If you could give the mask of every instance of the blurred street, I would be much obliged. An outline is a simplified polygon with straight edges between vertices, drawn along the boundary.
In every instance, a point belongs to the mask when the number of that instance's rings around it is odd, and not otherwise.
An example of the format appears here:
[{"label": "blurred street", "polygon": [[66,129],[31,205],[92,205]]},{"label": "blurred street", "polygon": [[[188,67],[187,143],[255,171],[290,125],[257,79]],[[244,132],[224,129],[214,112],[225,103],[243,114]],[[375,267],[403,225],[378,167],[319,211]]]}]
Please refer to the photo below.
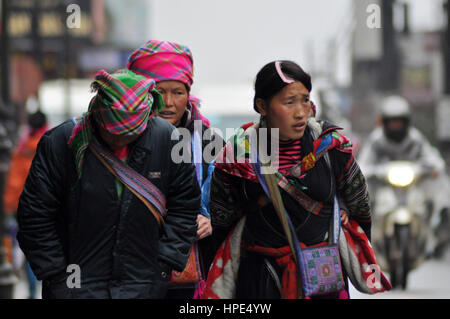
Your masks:
[{"label": "blurred street", "polygon": [[398,289],[383,293],[372,295],[363,294],[358,292],[353,286],[350,291],[350,295],[352,299],[450,299],[450,251],[447,251],[444,257],[440,260],[433,259],[425,261],[421,266],[410,273],[408,279],[409,281],[407,290]]},{"label": "blurred street", "polygon": [[[12,299],[28,299],[29,296],[27,283],[25,279],[22,278],[15,286],[14,289],[14,298]],[[39,282],[37,286],[36,300],[37,299],[41,299],[41,283]]]}]

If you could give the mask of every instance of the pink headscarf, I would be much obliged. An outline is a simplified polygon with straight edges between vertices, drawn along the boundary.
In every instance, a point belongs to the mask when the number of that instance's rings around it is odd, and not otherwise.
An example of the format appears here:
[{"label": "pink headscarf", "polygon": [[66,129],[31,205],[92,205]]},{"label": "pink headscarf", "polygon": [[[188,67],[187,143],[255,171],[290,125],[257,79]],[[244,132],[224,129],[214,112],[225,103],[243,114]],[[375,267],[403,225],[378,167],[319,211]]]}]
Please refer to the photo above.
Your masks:
[{"label": "pink headscarf", "polygon": [[[164,81],[179,81],[183,83],[190,89],[193,83],[193,57],[190,49],[186,46],[172,42],[156,40],[150,40],[143,45],[131,54],[127,63],[127,68],[135,73],[149,77],[153,79],[157,82]],[[191,108],[192,120],[200,120],[208,126],[210,126],[209,120],[202,115],[199,110],[200,100],[192,96],[189,96],[189,103]]]},{"label": "pink headscarf", "polygon": [[127,65],[128,69],[138,74],[153,78],[157,82],[170,80],[179,81],[185,84],[190,88],[193,82],[193,58],[190,49],[186,46],[166,41],[150,40],[130,55]]}]

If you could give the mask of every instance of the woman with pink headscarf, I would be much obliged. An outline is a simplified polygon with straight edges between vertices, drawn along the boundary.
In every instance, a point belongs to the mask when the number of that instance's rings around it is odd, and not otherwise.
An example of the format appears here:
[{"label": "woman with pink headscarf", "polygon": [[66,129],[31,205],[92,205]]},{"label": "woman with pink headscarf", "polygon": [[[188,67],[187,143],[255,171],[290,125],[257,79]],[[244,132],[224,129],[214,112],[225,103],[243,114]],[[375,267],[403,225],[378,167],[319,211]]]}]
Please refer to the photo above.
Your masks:
[{"label": "woman with pink headscarf", "polygon": [[[212,161],[218,154],[210,154],[208,162],[208,156],[203,156],[203,151],[210,143],[221,146],[212,148],[218,153],[224,144],[221,137],[206,132],[210,126],[209,120],[200,113],[198,99],[190,95],[190,90],[193,83],[193,58],[190,49],[183,45],[172,42],[155,40],[150,40],[130,55],[126,68],[136,73],[154,79],[156,83],[156,88],[162,95],[164,102],[164,107],[154,115],[162,117],[178,128],[187,128],[190,134],[190,158],[196,166],[198,184],[202,187],[202,208],[197,217],[198,228],[197,235],[203,273],[206,275],[214,254],[211,243],[210,237],[212,230],[209,213],[209,182],[213,168]],[[191,298],[200,295],[202,283],[191,289],[175,287],[169,290],[166,298]]]}]

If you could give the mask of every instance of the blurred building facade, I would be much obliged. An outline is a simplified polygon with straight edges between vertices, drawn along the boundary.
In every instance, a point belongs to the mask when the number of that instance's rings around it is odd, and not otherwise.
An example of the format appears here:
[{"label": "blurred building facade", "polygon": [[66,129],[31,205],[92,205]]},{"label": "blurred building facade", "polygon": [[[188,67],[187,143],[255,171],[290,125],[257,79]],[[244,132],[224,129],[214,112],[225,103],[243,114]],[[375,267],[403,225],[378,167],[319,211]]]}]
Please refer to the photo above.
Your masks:
[{"label": "blurred building facade", "polygon": [[[111,0],[16,0],[7,2],[7,15],[6,28],[9,39],[9,92],[10,102],[16,110],[16,121],[20,124],[25,123],[25,104],[30,97],[36,97],[39,102],[39,88],[43,82],[56,79],[69,79],[90,78],[98,69],[102,68],[111,71],[124,67],[128,56],[133,49],[144,41],[148,32],[145,18],[148,8],[148,1],[142,0],[134,0],[131,5],[125,1]],[[65,99],[61,103],[70,104],[70,99]],[[70,105],[66,105],[66,109],[70,109]],[[66,90],[71,90],[69,84]]]},{"label": "blurred building facade", "polygon": [[[406,1],[392,0],[354,0],[355,19],[356,23],[353,35],[352,92],[352,102],[351,121],[355,130],[361,133],[363,137],[368,135],[376,124],[377,110],[382,96],[389,94],[396,94],[403,95],[411,104],[413,115],[413,123],[438,147],[446,139],[450,139],[450,132],[442,129],[444,123],[450,123],[450,112],[441,112],[445,117],[436,116],[442,100],[450,93],[447,88],[450,75],[446,68],[449,54],[447,49],[449,38],[448,28],[446,23],[436,30],[412,30],[411,4]],[[379,27],[368,27],[368,16],[373,12],[367,9],[371,5],[377,5],[380,9],[381,23]],[[440,5],[441,12],[445,12],[444,4],[449,1],[445,0]],[[432,17],[438,21],[443,15]]]}]

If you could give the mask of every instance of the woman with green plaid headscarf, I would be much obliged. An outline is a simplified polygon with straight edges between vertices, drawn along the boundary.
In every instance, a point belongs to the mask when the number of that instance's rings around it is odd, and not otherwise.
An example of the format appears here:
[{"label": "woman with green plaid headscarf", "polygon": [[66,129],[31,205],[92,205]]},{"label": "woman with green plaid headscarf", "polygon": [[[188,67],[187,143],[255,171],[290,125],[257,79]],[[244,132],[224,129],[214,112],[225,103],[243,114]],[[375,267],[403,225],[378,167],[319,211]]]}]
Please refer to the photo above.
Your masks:
[{"label": "woman with green plaid headscarf", "polygon": [[80,298],[84,299],[97,298],[163,298],[168,288],[169,276],[173,270],[182,271],[189,256],[189,251],[196,236],[196,219],[200,206],[200,189],[196,181],[195,168],[189,163],[176,163],[171,160],[171,149],[181,141],[172,138],[176,129],[163,119],[152,114],[162,106],[162,100],[155,90],[155,81],[127,70],[123,70],[110,74],[102,70],[96,74],[92,87],[97,92],[91,101],[87,112],[80,118],[65,122],[45,134],[40,141],[22,194],[19,201],[18,216],[19,229],[18,240],[37,278],[43,281],[43,298],[48,299]]},{"label": "woman with green plaid headscarf", "polygon": [[91,85],[93,90],[98,92],[92,99],[88,110],[78,122],[74,129],[69,142],[75,156],[78,175],[81,176],[84,153],[91,139],[93,126],[98,127],[100,135],[110,148],[120,154],[124,147],[136,139],[146,128],[148,119],[151,115],[152,108],[158,110],[164,105],[161,97],[155,89],[155,81],[136,74],[129,70],[120,70],[111,75],[101,69],[95,76],[95,80]]}]

